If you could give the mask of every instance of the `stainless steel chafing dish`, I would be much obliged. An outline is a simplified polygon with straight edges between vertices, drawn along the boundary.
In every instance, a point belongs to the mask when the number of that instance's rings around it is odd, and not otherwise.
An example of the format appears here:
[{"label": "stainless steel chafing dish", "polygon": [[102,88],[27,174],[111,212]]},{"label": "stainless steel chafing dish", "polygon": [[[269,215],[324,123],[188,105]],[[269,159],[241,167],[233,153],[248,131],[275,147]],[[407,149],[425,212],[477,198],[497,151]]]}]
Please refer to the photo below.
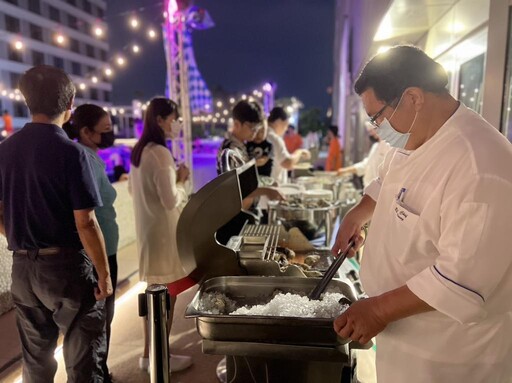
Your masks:
[{"label": "stainless steel chafing dish", "polygon": [[[217,341],[266,342],[335,347],[341,344],[347,344],[347,340],[339,338],[333,330],[333,320],[325,318],[307,318],[231,315],[226,314],[220,315],[209,314],[199,311],[199,302],[204,294],[210,292],[220,292],[225,294],[241,304],[250,304],[259,298],[272,296],[274,291],[291,292],[302,295],[307,295],[318,283],[318,278],[282,277],[229,276],[213,278],[202,284],[186,311],[186,318],[197,318],[197,328],[200,335],[205,339]],[[340,292],[353,302],[357,299],[351,286],[338,280],[333,280],[328,289]]]},{"label": "stainless steel chafing dish", "polygon": [[[306,293],[316,285],[318,278],[304,278],[304,274],[298,267],[292,266],[283,270],[278,263],[271,259],[278,245],[290,240],[280,225],[252,225],[243,220],[230,229],[231,240],[224,245],[218,242],[220,228],[230,227],[227,223],[241,211],[241,201],[257,187],[256,165],[252,162],[242,167],[222,174],[193,195],[181,214],[177,229],[178,251],[185,270],[202,285],[187,310],[187,317],[196,319],[197,330],[203,339],[203,353],[227,355],[227,382],[238,383],[253,381],[293,381],[298,383],[323,382],[350,382],[351,368],[353,367],[351,349],[361,346],[337,338],[332,326],[332,319],[213,315],[198,311],[198,303],[203,293],[215,290],[223,292],[242,300],[261,295],[269,296],[276,289]],[[352,300],[357,299],[349,284],[334,280],[333,284]],[[319,268],[328,268],[331,259],[329,250],[325,250]],[[305,251],[321,252],[316,249],[304,247]]]}]

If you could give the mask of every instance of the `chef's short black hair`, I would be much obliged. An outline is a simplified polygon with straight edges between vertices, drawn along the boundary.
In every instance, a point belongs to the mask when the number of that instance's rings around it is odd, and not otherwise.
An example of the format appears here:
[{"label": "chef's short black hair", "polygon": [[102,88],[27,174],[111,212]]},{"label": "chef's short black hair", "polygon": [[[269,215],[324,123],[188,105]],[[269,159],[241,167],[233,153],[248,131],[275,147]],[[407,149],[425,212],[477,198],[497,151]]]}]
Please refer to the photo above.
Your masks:
[{"label": "chef's short black hair", "polygon": [[432,59],[423,51],[415,46],[407,45],[401,45],[390,48],[388,51],[378,54],[367,62],[356,81],[354,87],[355,92],[360,95],[368,89],[373,89],[377,98],[386,103],[392,105],[398,101],[405,90],[410,87],[418,87],[428,92],[437,93],[443,93],[447,92],[448,78],[447,73],[441,65]]},{"label": "chef's short black hair", "polygon": [[272,123],[278,120],[288,121],[289,117],[289,116],[285,109],[281,107],[274,107],[271,111],[267,122]]},{"label": "chef's short black hair", "polygon": [[52,119],[54,119],[67,110],[71,108],[72,103],[75,93],[75,87],[69,76],[62,70],[55,67],[44,65],[39,65],[30,69],[21,76],[19,83],[19,88],[32,115],[37,114],[42,114]]},{"label": "chef's short black hair", "polygon": [[232,111],[232,116],[234,120],[237,120],[242,123],[246,122],[255,123],[262,123],[264,119],[263,109],[259,103],[252,101],[240,100],[234,107]]}]

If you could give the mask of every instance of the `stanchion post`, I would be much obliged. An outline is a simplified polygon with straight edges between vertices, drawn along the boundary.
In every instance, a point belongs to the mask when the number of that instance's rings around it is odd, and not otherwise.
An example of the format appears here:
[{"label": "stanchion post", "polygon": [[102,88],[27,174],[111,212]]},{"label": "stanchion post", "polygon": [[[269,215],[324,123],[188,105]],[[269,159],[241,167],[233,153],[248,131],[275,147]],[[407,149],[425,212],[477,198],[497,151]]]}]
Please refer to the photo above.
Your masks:
[{"label": "stanchion post", "polygon": [[139,294],[139,316],[147,318],[149,338],[150,340],[150,353],[149,357],[150,363],[150,379],[151,383],[170,383],[168,331],[167,325],[170,307],[170,298],[166,286],[155,284],[148,286],[144,294]]}]

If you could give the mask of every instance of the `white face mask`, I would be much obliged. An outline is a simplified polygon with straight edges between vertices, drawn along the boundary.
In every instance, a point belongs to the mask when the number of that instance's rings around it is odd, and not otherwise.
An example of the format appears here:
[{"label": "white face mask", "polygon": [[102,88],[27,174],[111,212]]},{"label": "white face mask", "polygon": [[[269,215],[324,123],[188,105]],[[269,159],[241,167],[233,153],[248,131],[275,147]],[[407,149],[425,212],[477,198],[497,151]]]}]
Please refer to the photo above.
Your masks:
[{"label": "white face mask", "polygon": [[178,121],[173,121],[171,124],[171,129],[168,135],[169,138],[172,139],[179,137],[183,127],[182,123]]},{"label": "white face mask", "polygon": [[402,133],[395,130],[389,121],[394,115],[398,109],[403,97],[403,93],[398,103],[389,120],[385,118],[383,120],[380,124],[378,130],[377,128],[377,133],[381,139],[385,141],[392,147],[404,149],[406,145],[411,134],[411,131],[417,118],[418,112],[416,112],[414,119],[407,133]]}]

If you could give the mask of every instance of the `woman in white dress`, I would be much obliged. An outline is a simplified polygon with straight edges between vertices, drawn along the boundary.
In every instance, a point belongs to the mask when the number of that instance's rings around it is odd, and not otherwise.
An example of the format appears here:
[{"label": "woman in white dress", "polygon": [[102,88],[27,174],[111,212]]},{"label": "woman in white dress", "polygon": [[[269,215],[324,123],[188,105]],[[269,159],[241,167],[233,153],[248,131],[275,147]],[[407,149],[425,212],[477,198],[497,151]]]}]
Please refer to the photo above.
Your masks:
[{"label": "woman in white dress", "polygon": [[[134,208],[139,259],[139,269],[140,279],[150,284],[167,284],[171,298],[171,309],[168,326],[170,331],[176,299],[177,295],[195,284],[184,272],[178,254],[176,235],[177,224],[181,209],[188,199],[183,183],[189,178],[189,170],[184,164],[177,168],[171,153],[166,145],[166,138],[174,139],[180,135],[181,125],[178,121],[178,108],[176,103],[166,98],[159,97],[152,99],[145,113],[143,132],[131,155],[132,168],[129,179]],[[170,354],[170,368],[173,372],[182,370],[190,366],[192,362],[189,356]],[[149,366],[149,341],[146,321],[144,321],[144,334],[145,344],[143,354],[139,361],[139,367],[146,370]]]}]

